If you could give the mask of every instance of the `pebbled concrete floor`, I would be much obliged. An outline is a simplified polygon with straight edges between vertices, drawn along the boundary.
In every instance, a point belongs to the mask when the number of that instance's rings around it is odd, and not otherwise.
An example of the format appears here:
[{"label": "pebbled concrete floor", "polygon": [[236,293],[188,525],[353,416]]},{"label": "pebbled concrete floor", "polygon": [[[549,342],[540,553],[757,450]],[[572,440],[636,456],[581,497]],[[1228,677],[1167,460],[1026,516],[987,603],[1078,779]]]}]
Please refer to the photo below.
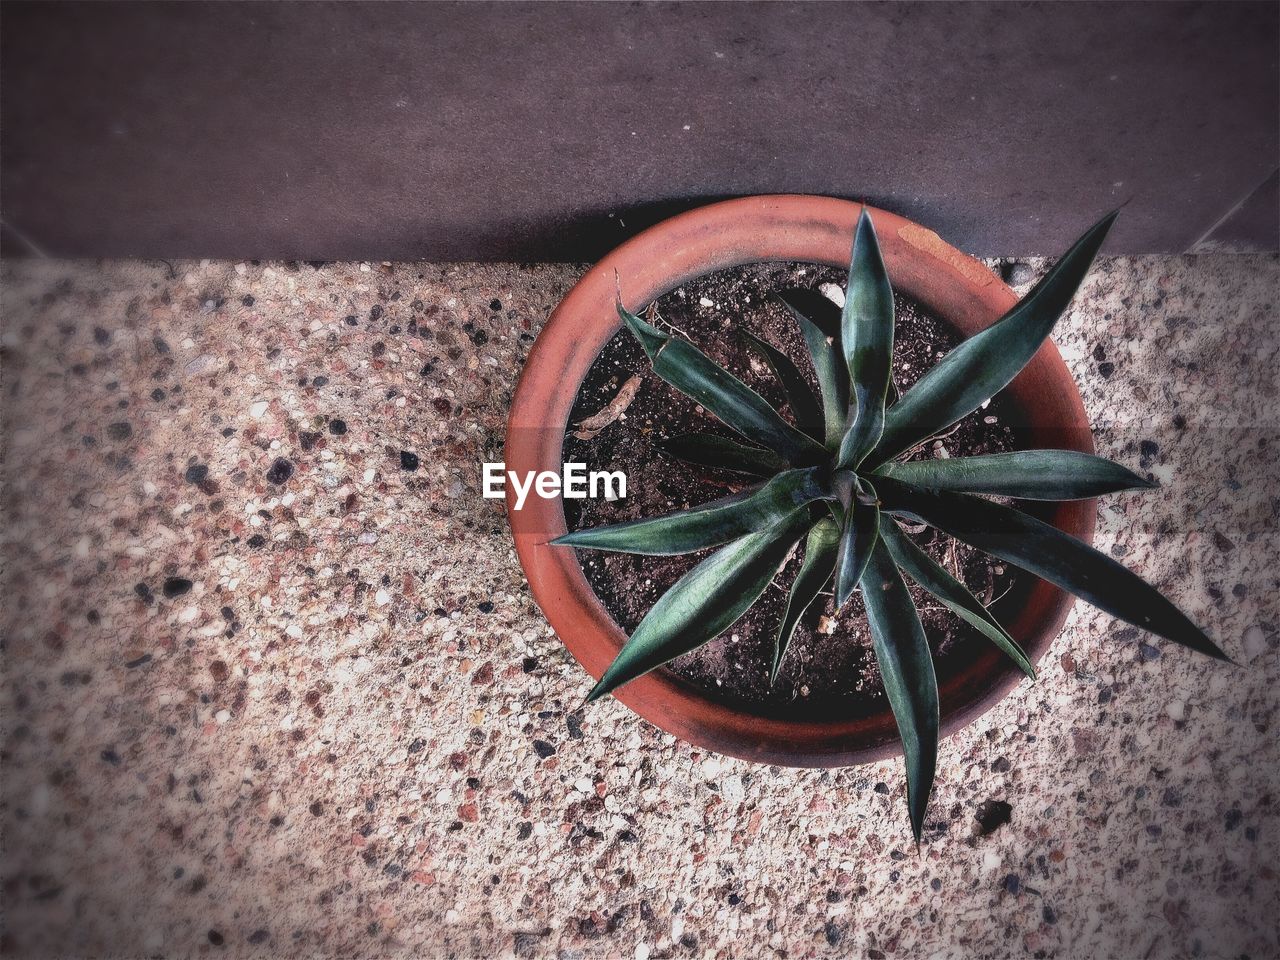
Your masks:
[{"label": "pebbled concrete floor", "polygon": [[[582,268],[566,265],[5,262],[3,266],[3,859],[3,953],[16,956],[283,956],[352,955],[630,957],[1021,955],[1064,957],[1268,957],[1280,951],[1274,904],[1279,902],[1280,537],[1278,259],[1272,255],[1103,259],[1057,335],[1095,421],[1101,452],[1160,477],[1163,490],[1103,505],[1098,543],[1171,593],[1241,664],[1216,666],[1078,606],[1033,683],[943,746],[927,840],[917,855],[905,826],[899,761],[831,772],[783,770],[709,756],[661,734],[613,702],[573,715],[589,685],[529,599],[498,502],[479,498],[478,462],[499,458],[506,406],[532,337]],[[988,801],[1008,803],[1011,820],[984,834],[975,816]],[[1013,269],[1022,291],[1043,263]]]}]

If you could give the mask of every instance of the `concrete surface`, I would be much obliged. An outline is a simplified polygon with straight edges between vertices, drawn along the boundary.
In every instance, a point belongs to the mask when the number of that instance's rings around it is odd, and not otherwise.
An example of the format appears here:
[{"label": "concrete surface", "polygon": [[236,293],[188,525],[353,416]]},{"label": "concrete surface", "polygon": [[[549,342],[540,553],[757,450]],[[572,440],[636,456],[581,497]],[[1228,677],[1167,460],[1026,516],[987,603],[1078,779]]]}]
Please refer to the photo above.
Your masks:
[{"label": "concrete surface", "polygon": [[[478,498],[478,462],[499,455],[506,405],[532,337],[581,268],[561,265],[6,262],[2,267],[4,420],[3,951],[6,956],[471,956],[648,957],[837,956],[1270,957],[1280,951],[1274,907],[1280,895],[1278,483],[1277,261],[1274,256],[1104,259],[1058,336],[1107,453],[1163,480],[1160,492],[1113,499],[1102,508],[1099,544],[1165,588],[1241,663],[1217,666],[1079,606],[1031,683],[944,746],[925,842],[917,855],[906,826],[900,761],[829,772],[783,770],[720,759],[671,740],[612,702],[571,717],[589,686],[529,599],[497,502]],[[974,815],[990,799],[1009,803],[1012,821],[979,836]],[[1022,290],[1035,269],[1013,270]]]},{"label": "concrete surface", "polygon": [[[927,223],[963,249],[989,254],[1058,254],[1111,204],[1130,203],[1111,239],[1111,253],[1182,252],[1203,239],[1280,166],[1280,8],[1274,2],[862,3],[434,2],[430,3],[10,2],[0,7],[0,107],[5,129],[0,167],[4,253],[88,257],[263,257],[545,261],[594,259],[656,220],[711,199],[768,192],[811,192],[864,200]],[[1275,203],[1224,227],[1232,244],[1274,251],[1280,244]]]}]

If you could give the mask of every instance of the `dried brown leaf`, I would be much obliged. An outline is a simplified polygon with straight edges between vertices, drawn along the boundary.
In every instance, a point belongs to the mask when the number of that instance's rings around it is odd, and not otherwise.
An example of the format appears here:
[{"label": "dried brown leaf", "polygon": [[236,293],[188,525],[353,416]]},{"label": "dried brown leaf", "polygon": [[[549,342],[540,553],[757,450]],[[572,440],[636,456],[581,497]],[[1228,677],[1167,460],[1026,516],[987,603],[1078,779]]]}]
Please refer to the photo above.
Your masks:
[{"label": "dried brown leaf", "polygon": [[591,440],[609,425],[619,419],[632,403],[640,386],[641,378],[638,374],[630,378],[623,384],[618,393],[607,405],[595,414],[579,422],[573,435],[580,440]]}]

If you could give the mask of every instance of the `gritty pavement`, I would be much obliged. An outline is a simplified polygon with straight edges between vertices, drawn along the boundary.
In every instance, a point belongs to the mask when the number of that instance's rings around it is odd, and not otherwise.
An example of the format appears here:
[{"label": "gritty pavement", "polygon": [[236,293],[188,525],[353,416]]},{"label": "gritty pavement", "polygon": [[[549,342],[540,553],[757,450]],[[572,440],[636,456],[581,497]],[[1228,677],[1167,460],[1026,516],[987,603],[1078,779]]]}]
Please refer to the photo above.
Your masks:
[{"label": "gritty pavement", "polygon": [[[1169,592],[1240,664],[1219,666],[1078,605],[1040,672],[976,724],[945,742],[925,842],[917,853],[906,826],[900,760],[835,771],[782,770],[719,757],[674,741],[612,701],[575,714],[590,683],[548,628],[527,590],[499,503],[479,497],[479,463],[500,458],[507,406],[532,339],[581,266],[7,261],[3,269],[3,954],[17,956],[376,956],[663,957],[828,956],[1273,957],[1280,952],[1275,906],[1280,900],[1280,600],[1279,261],[1269,255],[1103,259],[1056,336],[1095,422],[1100,452],[1160,478],[1164,488],[1102,505],[1097,544]],[[1012,272],[1021,293],[1043,264]]]}]

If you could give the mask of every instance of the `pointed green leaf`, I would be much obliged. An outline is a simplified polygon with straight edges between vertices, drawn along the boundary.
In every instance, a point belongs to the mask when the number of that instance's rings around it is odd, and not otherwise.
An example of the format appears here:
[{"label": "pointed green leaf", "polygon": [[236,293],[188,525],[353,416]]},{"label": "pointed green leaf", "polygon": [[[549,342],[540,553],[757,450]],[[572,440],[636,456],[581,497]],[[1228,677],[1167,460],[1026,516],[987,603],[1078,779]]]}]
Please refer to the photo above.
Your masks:
[{"label": "pointed green leaf", "polygon": [[841,308],[819,290],[807,288],[789,288],[776,294],[797,318],[802,318],[813,324],[828,338],[838,343],[841,331]]},{"label": "pointed green leaf", "polygon": [[919,842],[935,773],[939,732],[939,700],[935,673],[927,640],[912,599],[884,543],[877,543],[861,579],[861,588],[873,641],[873,648],[903,745],[907,778],[909,815],[914,839]]},{"label": "pointed green leaf", "polygon": [[824,479],[822,467],[785,471],[755,490],[656,517],[574,531],[551,541],[552,545],[649,555],[678,555],[724,544],[777,523],[800,506],[833,495],[830,486]]},{"label": "pointed green leaf", "polygon": [[667,454],[683,461],[701,466],[734,471],[768,478],[787,469],[787,462],[771,451],[710,433],[686,433],[659,441],[659,447]]},{"label": "pointed green leaf", "polygon": [[653,361],[657,354],[670,337],[638,316],[627,311],[620,300],[615,304],[619,316],[639,343],[649,359]]},{"label": "pointed green leaf", "polygon": [[859,480],[847,472],[836,475],[836,489],[844,508],[839,549],[836,565],[836,611],[842,609],[854,591],[877,541],[880,518],[874,490],[863,480]]},{"label": "pointed green leaf", "polygon": [[808,508],[801,507],[772,527],[749,535],[721,548],[684,575],[648,612],[588,697],[590,703],[669,661],[698,648],[727,629],[741,617],[767,587],[811,522]]},{"label": "pointed green leaf", "polygon": [[893,294],[871,217],[864,208],[858,223],[852,255],[846,299],[841,318],[841,339],[854,400],[849,428],[841,442],[838,466],[855,469],[879,440],[884,429],[886,396],[890,382],[894,332],[894,305]]},{"label": "pointed green leaf", "polygon": [[812,438],[823,438],[823,413],[818,401],[800,371],[789,357],[771,344],[749,332],[743,331],[744,338],[764,359],[781,385],[798,427]]},{"label": "pointed green leaf", "polygon": [[1116,561],[1050,525],[1020,511],[970,495],[915,488],[885,477],[877,482],[885,509],[898,515],[911,516],[980,549],[1016,565],[1072,593],[1106,613],[1209,656],[1226,660],[1225,654],[1171,602],[1150,585]]},{"label": "pointed green leaf", "polygon": [[883,434],[869,458],[873,466],[885,462],[961,419],[1006,386],[1032,358],[1069,304],[1088,271],[1119,211],[1104,217],[1073,245],[1038,284],[997,323],[963,342],[926,373],[886,414]]},{"label": "pointed green leaf", "polygon": [[786,421],[757,393],[686,340],[668,335],[630,313],[619,303],[618,312],[651,359],[653,370],[663,380],[697,402],[728,426],[748,439],[765,444],[796,465],[815,464],[825,457],[825,448]]},{"label": "pointed green leaf", "polygon": [[1022,499],[1059,501],[1089,498],[1131,489],[1148,489],[1157,486],[1114,461],[1074,451],[1054,450],[1032,450],[967,457],[888,463],[875,472],[915,486],[948,491],[986,494]]},{"label": "pointed green leaf", "polygon": [[1015,662],[1029,678],[1035,679],[1034,667],[1021,647],[971,592],[943,566],[939,564],[900,530],[894,521],[882,522],[878,531],[896,565],[949,609],[982,633]]},{"label": "pointed green leaf", "polygon": [[840,537],[840,526],[829,517],[821,520],[809,531],[802,566],[792,586],[776,640],[769,682],[775,682],[795,629],[803,615],[831,580],[835,566]]},{"label": "pointed green leaf", "polygon": [[822,397],[825,445],[832,451],[837,450],[845,432],[849,402],[848,371],[839,346],[839,334],[840,311],[832,301],[817,291],[799,289],[785,291],[779,295],[794,317],[806,342],[814,367]]}]

